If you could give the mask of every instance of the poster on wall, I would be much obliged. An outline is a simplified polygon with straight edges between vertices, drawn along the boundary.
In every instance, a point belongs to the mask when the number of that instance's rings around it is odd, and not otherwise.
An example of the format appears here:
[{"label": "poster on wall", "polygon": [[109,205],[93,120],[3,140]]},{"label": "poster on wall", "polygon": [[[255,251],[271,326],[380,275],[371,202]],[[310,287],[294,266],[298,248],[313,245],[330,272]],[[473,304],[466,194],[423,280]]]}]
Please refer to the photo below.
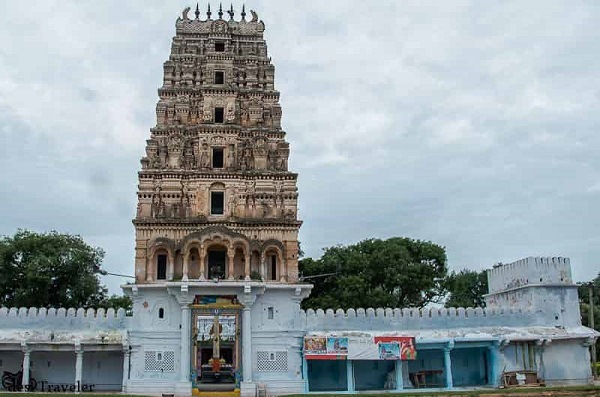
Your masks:
[{"label": "poster on wall", "polygon": [[306,336],[304,340],[304,353],[306,359],[337,360],[341,359],[362,360],[412,360],[416,359],[416,353],[415,338],[411,336],[346,336],[337,334],[335,335],[311,336]]},{"label": "poster on wall", "polygon": [[401,360],[412,360],[416,359],[416,350],[415,341],[414,337],[396,336],[380,336],[374,338],[374,342],[380,346],[383,344],[397,344],[399,349],[399,356]]},{"label": "poster on wall", "polygon": [[396,360],[400,359],[400,353],[399,344],[395,342],[382,342],[378,344],[379,360]]},{"label": "poster on wall", "polygon": [[307,336],[304,340],[304,350],[306,354],[326,354],[326,337],[311,337]]},{"label": "poster on wall", "polygon": [[328,354],[348,355],[348,338],[340,337],[327,337],[327,350]]},{"label": "poster on wall", "polygon": [[304,340],[304,351],[306,359],[313,359],[330,360],[345,359],[348,352],[348,338],[338,337],[311,337],[307,336]]}]

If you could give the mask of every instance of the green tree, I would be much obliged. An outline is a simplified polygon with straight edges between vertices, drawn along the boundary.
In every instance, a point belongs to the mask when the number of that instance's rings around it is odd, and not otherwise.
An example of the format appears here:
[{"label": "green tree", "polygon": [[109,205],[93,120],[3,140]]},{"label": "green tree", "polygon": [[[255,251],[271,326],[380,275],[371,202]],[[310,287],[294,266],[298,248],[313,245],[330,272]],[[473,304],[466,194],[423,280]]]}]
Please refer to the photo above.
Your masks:
[{"label": "green tree", "polygon": [[589,288],[592,287],[593,301],[594,306],[600,306],[600,272],[594,279],[588,282],[582,283],[578,286],[578,291],[580,302],[585,302],[583,303],[589,304]]},{"label": "green tree", "polygon": [[104,250],[87,245],[81,237],[57,232],[39,233],[20,229],[13,237],[4,236],[0,241],[0,306],[19,307],[100,307],[105,300],[106,288],[100,284],[99,277]]},{"label": "green tree", "polygon": [[303,303],[304,308],[328,308],[407,307],[422,307],[440,297],[443,279],[447,273],[445,249],[431,242],[396,237],[385,240],[368,239],[353,245],[326,248],[320,259],[305,258],[300,261],[300,271],[304,280],[314,284],[311,294]]},{"label": "green tree", "polygon": [[118,295],[114,294],[105,299],[101,302],[100,306],[104,308],[112,308],[117,309],[122,308],[129,312],[132,310],[132,300],[128,296],[124,295]]},{"label": "green tree", "polygon": [[446,290],[450,293],[445,305],[447,307],[485,307],[485,301],[483,297],[488,291],[487,272],[484,270],[479,272],[467,269],[464,269],[458,272],[451,272],[447,277],[445,281]]},{"label": "green tree", "polygon": [[[600,331],[600,272],[594,279],[589,282],[583,283],[579,286],[578,290],[582,323],[585,327],[590,325],[590,314],[589,293],[589,289],[592,288],[594,317],[594,327],[596,331]],[[596,340],[596,356],[598,360],[600,357],[600,343]]]}]

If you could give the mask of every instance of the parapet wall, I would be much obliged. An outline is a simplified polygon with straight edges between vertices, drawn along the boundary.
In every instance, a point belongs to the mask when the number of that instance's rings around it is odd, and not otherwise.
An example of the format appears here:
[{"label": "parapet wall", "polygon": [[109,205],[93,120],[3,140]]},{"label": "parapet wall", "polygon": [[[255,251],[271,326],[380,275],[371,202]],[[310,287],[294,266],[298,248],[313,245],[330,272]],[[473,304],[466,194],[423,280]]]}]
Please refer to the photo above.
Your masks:
[{"label": "parapet wall", "polygon": [[404,330],[424,330],[500,326],[540,326],[545,325],[545,313],[521,309],[500,308],[496,309],[473,308],[411,309],[370,308],[368,309],[350,309],[346,311],[339,309],[335,312],[331,309],[325,310],[319,309],[315,311],[311,309],[300,313],[300,326],[307,331],[364,330],[393,331]]},{"label": "parapet wall", "polygon": [[48,309],[44,308],[12,308],[0,307],[0,328],[19,329],[57,329],[62,330],[91,329],[125,329],[127,326],[127,320],[126,311],[121,308],[117,310],[110,308],[107,310],[101,308],[96,310],[79,308],[77,310],[73,308],[68,309],[62,308],[56,309],[52,308]]},{"label": "parapet wall", "polygon": [[556,284],[573,285],[572,280],[570,262],[569,258],[557,257],[530,257],[510,263],[497,266],[487,271],[489,291],[490,294],[531,284]]}]

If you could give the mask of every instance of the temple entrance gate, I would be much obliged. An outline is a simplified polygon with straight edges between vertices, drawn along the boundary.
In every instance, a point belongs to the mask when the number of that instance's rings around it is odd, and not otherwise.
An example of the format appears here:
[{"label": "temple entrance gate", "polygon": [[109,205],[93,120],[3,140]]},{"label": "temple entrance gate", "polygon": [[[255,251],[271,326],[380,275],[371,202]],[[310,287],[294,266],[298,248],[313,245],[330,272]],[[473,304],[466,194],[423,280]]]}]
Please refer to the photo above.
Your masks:
[{"label": "temple entrance gate", "polygon": [[200,391],[231,391],[239,388],[241,377],[242,362],[241,357],[241,311],[242,307],[234,296],[197,295],[191,307],[192,311],[192,375],[193,387]]}]

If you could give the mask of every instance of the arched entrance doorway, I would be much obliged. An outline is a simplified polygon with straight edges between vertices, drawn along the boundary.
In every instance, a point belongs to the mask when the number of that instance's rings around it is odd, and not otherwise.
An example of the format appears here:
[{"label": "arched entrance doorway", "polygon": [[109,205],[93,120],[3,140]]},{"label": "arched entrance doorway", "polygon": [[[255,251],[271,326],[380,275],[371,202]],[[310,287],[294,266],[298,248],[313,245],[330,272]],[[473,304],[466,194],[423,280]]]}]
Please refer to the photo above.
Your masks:
[{"label": "arched entrance doorway", "polygon": [[194,301],[191,306],[193,319],[192,328],[193,341],[192,354],[192,370],[195,375],[192,379],[194,387],[201,391],[231,391],[239,387],[241,364],[241,341],[239,337],[241,332],[240,316],[242,307],[239,303],[236,296],[214,295],[196,295]]}]

